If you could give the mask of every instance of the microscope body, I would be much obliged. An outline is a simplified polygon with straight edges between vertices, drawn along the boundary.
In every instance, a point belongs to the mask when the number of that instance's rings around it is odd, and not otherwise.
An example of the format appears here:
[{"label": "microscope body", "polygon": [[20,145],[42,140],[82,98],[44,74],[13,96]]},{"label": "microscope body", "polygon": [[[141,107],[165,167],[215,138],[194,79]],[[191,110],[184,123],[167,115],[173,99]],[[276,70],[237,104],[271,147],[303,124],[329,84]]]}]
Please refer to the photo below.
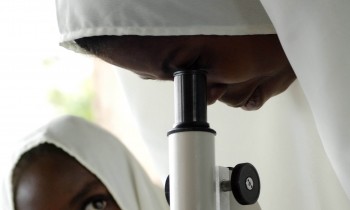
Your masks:
[{"label": "microscope body", "polygon": [[238,202],[242,205],[247,205],[255,203],[259,197],[260,189],[260,182],[258,174],[254,167],[248,163],[240,164],[233,168],[215,166],[215,131],[211,129],[207,121],[206,75],[206,71],[197,70],[195,71],[179,71],[174,73],[175,115],[175,121],[173,129],[168,132],[169,146],[169,164],[170,174],[167,180],[166,189],[166,193],[171,210],[230,210],[230,198],[229,194],[231,191]]}]

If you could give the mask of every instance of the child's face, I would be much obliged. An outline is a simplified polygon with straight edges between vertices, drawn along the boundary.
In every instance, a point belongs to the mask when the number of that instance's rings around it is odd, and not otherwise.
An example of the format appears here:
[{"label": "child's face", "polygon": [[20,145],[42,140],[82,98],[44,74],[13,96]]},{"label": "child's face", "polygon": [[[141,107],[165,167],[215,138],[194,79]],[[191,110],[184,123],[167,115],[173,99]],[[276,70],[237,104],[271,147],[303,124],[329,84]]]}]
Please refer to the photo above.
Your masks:
[{"label": "child's face", "polygon": [[37,161],[30,164],[23,172],[20,176],[18,183],[15,198],[14,196],[15,202],[16,210],[94,210],[121,210],[107,189],[98,178],[97,178],[74,159],[67,155],[55,154],[41,156]]},{"label": "child's face", "polygon": [[172,80],[174,71],[180,70],[190,70],[203,69],[208,71],[208,83],[207,92],[209,105],[218,100],[232,107],[241,107],[247,110],[252,110],[259,109],[269,98],[286,90],[296,77],[293,71],[276,35],[254,35],[252,36],[194,36],[146,37],[135,36],[115,37],[108,38],[103,45],[102,53],[97,56],[106,61],[113,64],[130,70],[145,79],[164,80]]}]

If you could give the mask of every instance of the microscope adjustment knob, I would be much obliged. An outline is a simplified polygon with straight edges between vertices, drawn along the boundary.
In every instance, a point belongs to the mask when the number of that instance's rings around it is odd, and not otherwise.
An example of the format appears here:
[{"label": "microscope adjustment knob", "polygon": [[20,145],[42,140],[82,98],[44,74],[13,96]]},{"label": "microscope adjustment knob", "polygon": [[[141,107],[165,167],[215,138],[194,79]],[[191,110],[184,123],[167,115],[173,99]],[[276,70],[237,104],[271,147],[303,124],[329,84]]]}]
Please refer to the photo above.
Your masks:
[{"label": "microscope adjustment knob", "polygon": [[243,205],[247,205],[254,204],[258,199],[260,192],[260,181],[259,176],[257,171],[253,165],[249,163],[243,163],[237,165],[233,168],[232,169],[231,180],[231,184],[232,192],[234,196],[238,202],[239,203]]},{"label": "microscope adjustment knob", "polygon": [[170,205],[170,182],[169,175],[168,175],[166,180],[165,183],[165,187],[164,191],[165,193],[165,197],[166,199],[168,204]]}]

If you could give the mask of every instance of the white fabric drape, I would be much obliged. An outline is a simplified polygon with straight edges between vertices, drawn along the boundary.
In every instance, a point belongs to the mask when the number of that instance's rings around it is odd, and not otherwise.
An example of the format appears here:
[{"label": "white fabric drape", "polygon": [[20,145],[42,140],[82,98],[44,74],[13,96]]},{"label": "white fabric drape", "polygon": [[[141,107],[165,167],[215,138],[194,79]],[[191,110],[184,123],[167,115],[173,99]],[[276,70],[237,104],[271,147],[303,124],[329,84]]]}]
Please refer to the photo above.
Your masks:
[{"label": "white fabric drape", "polygon": [[3,180],[0,197],[0,209],[7,210],[14,210],[11,188],[11,177],[13,168],[22,154],[41,143],[47,142],[56,145],[78,160],[84,167],[97,176],[110,192],[119,205],[124,210],[146,210],[167,209],[168,207],[162,190],[154,185],[136,160],[124,146],[121,142],[109,133],[93,124],[79,118],[70,116],[65,116],[53,121],[35,132],[26,138],[21,142],[17,152],[13,155],[12,167],[7,174],[7,178]]},{"label": "white fabric drape", "polygon": [[101,1],[91,0],[56,0],[57,15],[59,29],[61,36],[61,45],[67,48],[77,51],[82,51],[72,40],[84,37],[104,35],[157,35],[162,36],[169,35],[195,35],[199,34],[214,35],[232,35],[255,34],[267,34],[276,33],[268,17],[259,0],[179,0],[141,0],[105,0]]},{"label": "white fabric drape", "polygon": [[349,91],[350,87],[349,83],[350,75],[350,1],[344,0],[329,0],[311,1],[297,0],[293,1],[283,0],[261,0],[266,9],[276,29],[284,49],[291,64],[296,73],[314,115],[319,134],[330,161],[341,183],[349,198],[350,198],[350,97]]}]

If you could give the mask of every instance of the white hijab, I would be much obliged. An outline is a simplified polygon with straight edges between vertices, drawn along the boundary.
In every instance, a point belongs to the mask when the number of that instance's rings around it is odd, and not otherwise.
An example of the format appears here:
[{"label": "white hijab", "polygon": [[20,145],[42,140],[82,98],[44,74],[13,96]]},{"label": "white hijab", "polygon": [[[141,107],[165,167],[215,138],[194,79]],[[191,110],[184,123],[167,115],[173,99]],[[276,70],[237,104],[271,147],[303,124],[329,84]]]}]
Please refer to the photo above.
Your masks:
[{"label": "white hijab", "polygon": [[302,0],[175,0],[56,0],[59,27],[61,34],[61,45],[78,51],[73,39],[89,36],[110,35],[189,35],[197,34],[214,35],[232,35],[277,33],[289,60],[297,76],[312,111],[321,140],[328,157],[340,182],[349,199],[350,197],[350,97],[349,91],[350,87],[350,0],[320,0],[316,1]]},{"label": "white hijab", "polygon": [[21,142],[21,146],[14,155],[10,170],[3,182],[0,197],[0,209],[7,210],[14,210],[11,181],[12,171],[20,157],[27,151],[35,147],[44,142],[51,143],[61,148],[66,152],[77,159],[84,167],[97,176],[110,192],[122,210],[162,210],[168,208],[163,192],[152,183],[143,169],[132,155],[119,140],[106,131],[80,118],[70,116],[66,116],[57,119],[44,126],[26,138]]},{"label": "white hijab", "polygon": [[308,101],[314,116],[318,130],[320,136],[325,150],[334,169],[349,199],[350,199],[350,92],[350,20],[350,1],[346,0],[320,0],[316,1],[302,0],[261,0],[268,13],[275,27],[284,49],[291,64],[296,74]]},{"label": "white hijab", "polygon": [[233,35],[256,34],[267,34],[276,33],[268,17],[261,4],[258,0],[177,0],[113,0],[56,0],[56,4],[58,20],[58,24],[61,36],[61,45],[67,48],[77,51],[83,51],[74,43],[74,39],[85,37],[104,35],[143,35],[160,36],[183,35],[196,35],[200,34],[211,35]]}]

